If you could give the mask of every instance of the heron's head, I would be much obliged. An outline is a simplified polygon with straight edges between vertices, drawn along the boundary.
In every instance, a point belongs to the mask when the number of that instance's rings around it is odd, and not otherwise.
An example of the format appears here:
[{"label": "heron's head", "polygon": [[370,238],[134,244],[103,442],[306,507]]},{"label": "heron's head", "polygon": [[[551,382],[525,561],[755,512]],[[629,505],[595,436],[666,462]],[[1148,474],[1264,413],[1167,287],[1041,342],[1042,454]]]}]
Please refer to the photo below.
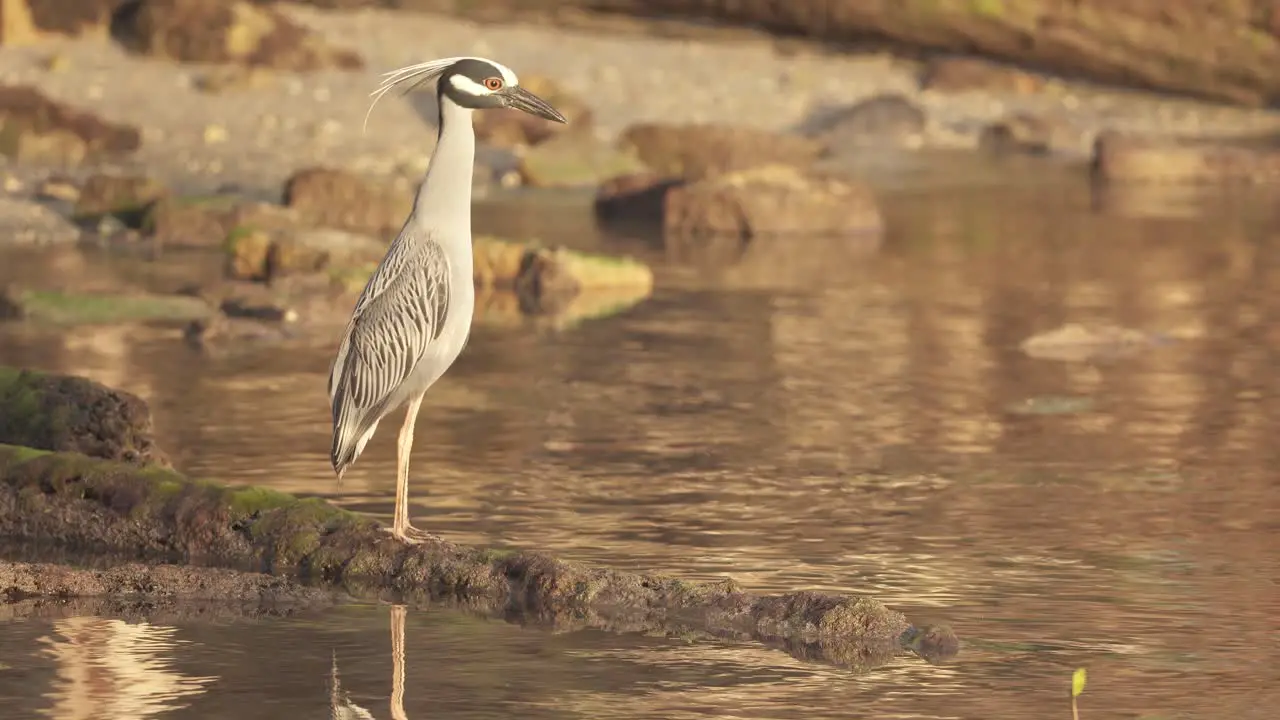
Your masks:
[{"label": "heron's head", "polygon": [[563,123],[567,121],[563,115],[543,99],[520,86],[517,76],[511,69],[494,61],[477,58],[465,58],[451,65],[440,77],[439,93],[460,105],[472,109],[485,109],[507,107],[517,109],[550,120]]},{"label": "heron's head", "polygon": [[545,100],[520,86],[518,78],[511,69],[495,61],[477,57],[455,57],[429,61],[409,66],[387,73],[381,85],[373,94],[374,100],[369,109],[384,95],[399,86],[407,85],[406,92],[438,77],[437,93],[441,102],[448,100],[462,107],[474,110],[512,108],[556,122],[566,123],[565,117]]}]

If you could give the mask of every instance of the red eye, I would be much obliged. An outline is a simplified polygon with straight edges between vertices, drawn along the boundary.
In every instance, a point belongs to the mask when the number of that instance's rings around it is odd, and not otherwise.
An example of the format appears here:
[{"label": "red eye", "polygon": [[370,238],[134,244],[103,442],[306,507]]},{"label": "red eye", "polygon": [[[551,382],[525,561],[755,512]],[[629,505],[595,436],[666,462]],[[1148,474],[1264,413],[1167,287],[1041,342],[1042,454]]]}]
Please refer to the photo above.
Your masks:
[{"label": "red eye", "polygon": [[501,90],[504,84],[502,79],[497,77],[490,77],[485,79],[483,84],[485,88],[491,91],[496,91]]}]

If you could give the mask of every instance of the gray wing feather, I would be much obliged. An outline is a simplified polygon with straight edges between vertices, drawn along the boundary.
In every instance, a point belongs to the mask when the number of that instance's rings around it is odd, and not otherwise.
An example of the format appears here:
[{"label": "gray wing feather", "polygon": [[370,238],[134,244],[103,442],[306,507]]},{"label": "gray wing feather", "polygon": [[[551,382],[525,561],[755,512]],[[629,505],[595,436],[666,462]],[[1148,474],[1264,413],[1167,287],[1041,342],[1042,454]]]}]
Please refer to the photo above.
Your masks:
[{"label": "gray wing feather", "polygon": [[398,239],[375,271],[358,300],[330,371],[329,388],[334,427],[333,460],[336,468],[351,463],[360,452],[356,446],[365,432],[388,411],[396,393],[427,354],[429,346],[442,332],[449,305],[449,264],[442,247],[434,241],[405,242],[403,237]]}]

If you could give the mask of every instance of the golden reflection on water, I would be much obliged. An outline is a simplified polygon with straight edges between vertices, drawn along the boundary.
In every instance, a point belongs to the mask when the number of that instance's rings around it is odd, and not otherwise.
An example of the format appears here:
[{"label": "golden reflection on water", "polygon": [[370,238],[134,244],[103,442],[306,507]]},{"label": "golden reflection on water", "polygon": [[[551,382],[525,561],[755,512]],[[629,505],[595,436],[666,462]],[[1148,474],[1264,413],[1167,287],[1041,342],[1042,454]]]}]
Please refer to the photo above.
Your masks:
[{"label": "golden reflection on water", "polygon": [[51,633],[39,639],[44,654],[56,663],[56,676],[47,693],[53,704],[42,715],[60,720],[113,720],[157,717],[187,706],[194,697],[203,694],[216,677],[187,675],[173,667],[177,647],[176,628],[93,617],[74,617],[54,621]]},{"label": "golden reflection on water", "polygon": [[[761,649],[758,663],[791,677],[722,694],[655,688],[631,716],[678,717],[712,707],[727,717],[835,716],[851,706],[878,717],[1050,717],[1062,712],[1072,666],[1088,664],[1091,682],[1081,712],[1090,719],[1162,712],[1217,718],[1217,704],[1251,696],[1230,717],[1269,717],[1280,656],[1273,627],[1280,608],[1276,554],[1280,412],[1279,234],[1269,211],[1248,207],[1196,219],[1172,217],[1135,195],[1098,203],[1087,188],[1068,186],[999,192],[902,195],[887,208],[894,234],[878,254],[792,239],[793,263],[777,242],[749,246],[734,267],[663,272],[655,296],[620,316],[563,329],[479,328],[460,364],[428,395],[418,426],[412,492],[415,522],[462,542],[539,547],[572,558],[702,578],[729,574],[753,590],[869,591],[923,621],[948,621],[968,643],[955,669],[904,661],[855,681]],[[324,495],[361,510],[388,514],[393,490],[394,432],[375,438],[339,489],[326,462],[329,424],[323,386],[331,349],[324,342],[217,359],[198,357],[149,331],[84,330],[79,339],[28,337],[5,348],[3,360],[86,374],[137,391],[153,402],[163,442],[192,473]],[[1153,333],[1160,340],[1125,357],[1068,362],[1030,358],[1018,348],[1023,339],[1068,323],[1106,323]],[[579,687],[562,699],[587,717],[617,699],[600,687]],[[590,650],[605,663],[620,653],[660,659],[619,641],[620,647]],[[755,651],[733,648],[734,674],[747,673]],[[703,645],[677,657],[702,658],[714,649]]]}]

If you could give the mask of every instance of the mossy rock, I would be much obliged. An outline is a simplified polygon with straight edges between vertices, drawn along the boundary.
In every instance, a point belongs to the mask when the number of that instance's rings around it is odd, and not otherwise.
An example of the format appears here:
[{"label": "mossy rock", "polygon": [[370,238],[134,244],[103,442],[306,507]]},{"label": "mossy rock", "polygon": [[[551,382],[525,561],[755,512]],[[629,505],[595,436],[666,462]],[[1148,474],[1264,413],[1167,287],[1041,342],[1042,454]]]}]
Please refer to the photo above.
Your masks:
[{"label": "mossy rock", "polygon": [[212,308],[201,298],[184,295],[79,293],[56,290],[19,290],[10,289],[0,301],[8,318],[62,326],[110,324],[140,322],[184,322],[204,318],[211,314]]},{"label": "mossy rock", "polygon": [[587,253],[561,248],[549,249],[537,241],[521,242],[480,235],[473,241],[476,286],[513,290],[523,274],[529,271],[531,262],[530,255],[537,255],[550,259],[562,266],[563,272],[574,279],[580,289],[595,289],[624,287],[650,289],[653,283],[653,271],[643,262],[627,257]]},{"label": "mossy rock", "polygon": [[[315,498],[300,498],[263,488],[233,487],[188,478],[174,471],[102,460],[71,452],[41,453],[24,446],[0,445],[0,536],[151,558],[181,559],[205,565],[251,569],[378,592],[421,593],[436,599],[464,600],[469,607],[636,632],[695,631],[697,637],[752,637],[777,646],[796,647],[801,655],[864,669],[887,662],[903,650],[904,638],[917,639],[905,617],[870,598],[805,592],[753,596],[730,580],[697,583],[659,575],[625,572],[562,561],[539,552],[492,550],[462,546],[432,537],[413,547],[396,541],[373,521]],[[696,626],[680,625],[679,617],[697,617]],[[956,646],[952,634],[939,646]]]},{"label": "mossy rock", "polygon": [[46,451],[72,451],[96,458],[127,461],[148,465],[168,466],[169,460],[154,442],[151,414],[146,403],[131,393],[110,388],[85,378],[52,374],[0,366],[0,442],[27,446],[24,457],[30,457],[35,449]]}]

